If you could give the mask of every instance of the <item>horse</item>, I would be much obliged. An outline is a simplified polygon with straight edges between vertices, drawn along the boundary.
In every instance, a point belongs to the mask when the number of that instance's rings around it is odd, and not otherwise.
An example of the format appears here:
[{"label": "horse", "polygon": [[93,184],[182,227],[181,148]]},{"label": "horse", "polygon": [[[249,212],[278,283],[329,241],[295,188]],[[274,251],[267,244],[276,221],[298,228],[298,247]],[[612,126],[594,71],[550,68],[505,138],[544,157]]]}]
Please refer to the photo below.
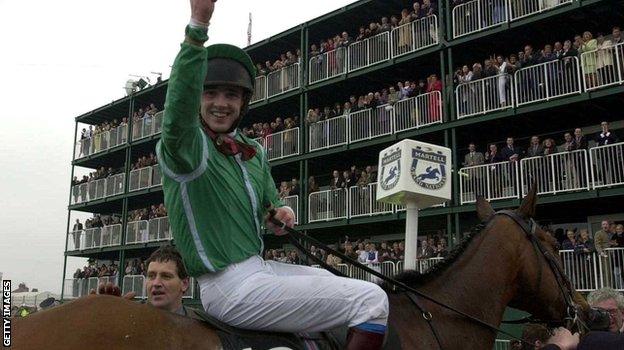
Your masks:
[{"label": "horse", "polygon": [[[569,316],[568,297],[573,300],[581,314],[590,311],[587,303],[570,285],[568,291],[558,283],[556,273],[545,257],[549,253],[560,267],[555,239],[533,224],[531,233],[527,232],[509,215],[496,215],[488,202],[479,197],[476,204],[478,217],[486,223],[479,226],[441,262],[422,275],[407,271],[395,277],[400,281],[464,313],[495,326],[500,324],[506,307],[511,306],[530,313],[539,319],[564,321]],[[108,350],[113,349],[169,349],[192,350],[199,349],[214,350],[223,348],[215,330],[201,322],[117,297],[100,295],[84,297],[57,307],[13,320],[12,347],[17,350],[44,349]],[[424,298],[420,298],[419,303],[430,315],[430,325],[405,291],[388,292],[390,305],[389,326],[397,336],[386,349],[493,349],[496,332]],[[527,223],[534,216],[536,204],[536,187],[534,186],[519,208],[512,213]],[[537,250],[527,236],[533,233],[545,251]],[[440,335],[438,344],[432,328]]]},{"label": "horse", "polygon": [[426,172],[420,175],[417,176],[418,180],[425,180],[430,179],[439,180],[439,177],[440,171],[438,168],[432,169],[432,167],[430,166],[426,168]]}]

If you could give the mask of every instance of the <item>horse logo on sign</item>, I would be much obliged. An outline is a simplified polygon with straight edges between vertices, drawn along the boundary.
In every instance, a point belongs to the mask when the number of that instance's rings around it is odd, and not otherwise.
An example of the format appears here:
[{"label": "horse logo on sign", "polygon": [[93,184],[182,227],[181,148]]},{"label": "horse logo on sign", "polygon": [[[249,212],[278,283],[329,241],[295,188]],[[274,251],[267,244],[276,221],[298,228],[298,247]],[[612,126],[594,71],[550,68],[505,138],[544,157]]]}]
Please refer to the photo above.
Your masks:
[{"label": "horse logo on sign", "polygon": [[412,156],[413,160],[411,168],[411,175],[417,185],[429,190],[437,190],[441,188],[445,185],[447,179],[446,172],[446,157],[442,152],[434,150],[428,147],[417,146],[415,149],[412,149]]},{"label": "horse logo on sign", "polygon": [[390,190],[395,187],[399,180],[401,172],[400,162],[401,156],[401,148],[394,148],[396,149],[391,149],[388,153],[384,153],[382,159],[381,178],[380,185],[383,190]]}]

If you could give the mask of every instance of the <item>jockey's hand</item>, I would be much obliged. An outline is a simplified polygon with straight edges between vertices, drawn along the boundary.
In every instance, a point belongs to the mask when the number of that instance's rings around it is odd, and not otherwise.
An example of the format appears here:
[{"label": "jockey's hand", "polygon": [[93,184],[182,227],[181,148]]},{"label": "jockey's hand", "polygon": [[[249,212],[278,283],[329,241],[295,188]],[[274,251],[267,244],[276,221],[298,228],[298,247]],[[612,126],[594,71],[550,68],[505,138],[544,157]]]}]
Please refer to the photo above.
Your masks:
[{"label": "jockey's hand", "polygon": [[[119,287],[114,285],[111,281],[106,283],[100,283],[98,287],[98,294],[102,295],[106,295],[121,296],[121,291]],[[132,291],[127,293],[122,297],[125,299],[132,300],[136,296],[135,292]],[[95,289],[91,289],[89,293],[91,295],[95,295],[96,293]]]},{"label": "jockey's hand", "polygon": [[[290,228],[294,227],[295,218],[294,213],[291,208],[287,207],[283,207],[275,209],[275,213],[274,218],[284,223],[286,227],[290,227]],[[265,223],[267,228],[273,231],[278,236],[284,235],[288,232],[281,227],[277,226],[268,220],[270,213],[266,218]]]},{"label": "jockey's hand", "polygon": [[190,0],[191,10],[191,18],[199,22],[203,23],[207,25],[209,24],[213,13],[216,0]]}]

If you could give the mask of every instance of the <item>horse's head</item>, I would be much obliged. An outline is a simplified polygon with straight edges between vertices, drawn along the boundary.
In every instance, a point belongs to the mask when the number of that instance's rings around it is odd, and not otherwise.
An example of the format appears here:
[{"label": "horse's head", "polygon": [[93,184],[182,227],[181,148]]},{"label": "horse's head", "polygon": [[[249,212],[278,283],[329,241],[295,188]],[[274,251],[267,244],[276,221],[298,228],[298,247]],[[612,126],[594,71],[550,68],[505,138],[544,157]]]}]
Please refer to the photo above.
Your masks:
[{"label": "horse's head", "polygon": [[477,201],[477,211],[480,219],[485,222],[489,221],[488,226],[493,234],[504,235],[504,239],[513,243],[514,249],[517,253],[514,271],[517,272],[514,282],[510,284],[508,292],[511,299],[510,306],[529,312],[536,318],[550,322],[569,321],[569,317],[574,316],[574,311],[571,307],[578,308],[583,313],[589,308],[586,302],[578,292],[573,287],[564,273],[555,238],[540,228],[533,219],[535,213],[537,197],[535,183],[517,210],[495,212],[487,201],[481,197]]}]

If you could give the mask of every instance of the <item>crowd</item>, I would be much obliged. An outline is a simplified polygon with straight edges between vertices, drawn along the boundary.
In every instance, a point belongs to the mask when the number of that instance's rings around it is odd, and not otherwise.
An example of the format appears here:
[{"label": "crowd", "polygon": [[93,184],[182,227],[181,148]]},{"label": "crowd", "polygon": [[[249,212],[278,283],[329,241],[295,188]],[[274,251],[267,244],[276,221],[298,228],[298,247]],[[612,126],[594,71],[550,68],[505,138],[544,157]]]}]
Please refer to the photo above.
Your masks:
[{"label": "crowd", "polygon": [[299,116],[295,116],[291,117],[288,117],[284,119],[277,117],[274,121],[270,122],[260,123],[254,123],[250,126],[243,127],[242,131],[245,136],[255,139],[258,138],[264,138],[272,134],[280,132],[291,129],[293,129],[298,126],[299,120]]},{"label": "crowd", "polygon": [[300,62],[301,54],[300,49],[296,49],[295,53],[292,51],[287,51],[286,53],[282,53],[278,59],[273,62],[267,60],[264,64],[260,63],[256,63],[256,70],[258,76],[265,76],[272,72],[277,71],[283,68],[291,65]]},{"label": "crowd", "polygon": [[[418,96],[435,91],[442,91],[443,87],[442,83],[436,74],[432,74],[425,80],[421,79],[417,81],[413,80],[400,81],[379,91],[371,92],[361,96],[351,95],[348,101],[343,103],[337,102],[330,106],[326,106],[322,108],[312,108],[308,110],[305,122],[309,125],[321,121],[330,119],[368,109],[375,109],[380,106],[387,105],[392,106],[396,103],[402,100]],[[439,102],[438,99],[432,96],[429,101],[430,105],[430,112],[428,114],[429,119],[439,118],[438,106]]]},{"label": "crowd", "polygon": [[162,120],[157,121],[152,118],[160,111],[153,102],[148,105],[140,108],[136,111],[134,111],[132,116],[133,128],[132,132],[133,136],[132,138],[133,140],[153,134],[154,134],[160,131]]},{"label": "crowd", "polygon": [[132,165],[131,170],[135,170],[151,166],[156,165],[158,164],[158,160],[156,156],[155,156],[153,152],[150,152],[149,156],[146,156],[138,157],[136,162],[132,163]]},{"label": "crowd", "polygon": [[102,264],[98,267],[97,263],[91,264],[84,266],[82,270],[81,269],[77,269],[73,276],[74,279],[87,279],[93,277],[112,277],[116,281],[119,274],[119,269],[115,262],[111,262],[108,266],[106,264]]},{"label": "crowd", "polygon": [[[360,169],[357,165],[353,165],[349,168],[341,171],[337,170],[333,170],[329,180],[329,189],[333,190],[340,189],[347,189],[353,186],[359,186],[364,187],[371,183],[377,181],[377,165],[368,165]],[[320,187],[313,175],[308,178],[308,193],[311,193],[320,191]]]},{"label": "crowd", "polygon": [[[596,37],[589,31],[578,34],[572,39],[545,44],[540,50],[527,43],[521,51],[507,55],[493,55],[481,62],[477,62],[457,68],[454,75],[454,84],[458,85],[481,79],[500,75],[496,83],[490,87],[499,95],[499,103],[502,108],[510,103],[507,99],[510,83],[509,76],[513,75],[517,70],[543,63],[560,60],[561,62],[557,69],[551,69],[548,78],[552,80],[553,96],[567,88],[563,82],[568,81],[576,75],[577,65],[572,61],[583,53],[598,50],[595,55],[588,56],[582,63],[583,73],[587,88],[598,86],[612,81],[615,70],[614,63],[621,61],[617,56],[619,51],[612,49],[614,45],[624,42],[621,33],[620,27],[614,25],[609,36],[599,32]],[[539,81],[541,77],[537,74],[535,76],[525,77],[524,85],[527,93],[533,93],[546,87]],[[471,100],[467,90],[462,101],[456,101],[464,111]],[[557,85],[554,80],[560,81]]]},{"label": "crowd", "polygon": [[119,193],[118,190],[123,187],[123,183],[121,180],[117,185],[117,187],[112,187],[106,188],[102,185],[100,189],[96,186],[78,186],[87,183],[92,183],[97,180],[106,179],[123,172],[123,168],[114,169],[111,167],[106,168],[102,166],[94,171],[82,176],[82,179],[78,179],[78,176],[74,176],[71,182],[72,189],[73,203],[79,203],[98,198],[103,197],[106,190],[111,190],[115,193]]},{"label": "crowd", "polygon": [[145,265],[145,259],[137,258],[133,259],[131,259],[126,262],[126,265],[124,271],[124,275],[141,275],[146,276],[147,273],[147,269]]},{"label": "crowd", "polygon": [[298,195],[300,194],[300,188],[299,181],[296,177],[292,177],[291,181],[282,181],[279,186],[278,188],[278,192],[280,199],[284,199],[286,197]]},{"label": "crowd", "polygon": [[80,152],[77,158],[82,156],[86,156],[119,144],[127,142],[127,133],[123,132],[115,134],[109,138],[96,136],[100,135],[112,130],[121,130],[116,128],[122,126],[127,126],[128,122],[128,117],[123,117],[119,122],[117,118],[110,122],[107,121],[97,125],[93,129],[93,125],[89,125],[88,128],[83,128],[80,135]]},{"label": "crowd", "polygon": [[513,137],[508,137],[504,146],[499,149],[497,143],[492,143],[488,145],[488,150],[484,153],[478,151],[474,143],[469,143],[469,152],[465,155],[463,165],[470,166],[508,161],[518,161],[524,157],[531,157],[544,156],[560,152],[568,152],[583,149],[588,149],[590,141],[594,141],[597,146],[609,145],[618,142],[618,137],[609,128],[609,123],[605,121],[601,123],[601,131],[589,138],[584,134],[581,128],[575,128],[574,131],[565,132],[559,144],[551,137],[547,137],[541,140],[539,136],[535,135],[530,138],[530,142],[526,148],[516,145]]},{"label": "crowd", "polygon": [[157,218],[165,217],[168,215],[165,207],[163,203],[158,204],[154,204],[149,207],[140,209],[132,210],[128,212],[127,222],[131,222],[138,221],[149,220]]},{"label": "crowd", "polygon": [[[310,57],[314,57],[337,49],[343,47],[347,47],[352,44],[366,39],[385,32],[389,32],[400,26],[429,16],[437,14],[437,3],[432,3],[431,0],[422,0],[422,2],[414,2],[410,9],[404,8],[400,14],[391,15],[390,17],[385,16],[381,17],[379,22],[374,21],[366,25],[360,26],[358,33],[355,39],[346,31],[326,39],[320,40],[319,45],[313,43],[310,48]],[[406,33],[404,41],[409,37],[411,42],[411,34]]]}]

